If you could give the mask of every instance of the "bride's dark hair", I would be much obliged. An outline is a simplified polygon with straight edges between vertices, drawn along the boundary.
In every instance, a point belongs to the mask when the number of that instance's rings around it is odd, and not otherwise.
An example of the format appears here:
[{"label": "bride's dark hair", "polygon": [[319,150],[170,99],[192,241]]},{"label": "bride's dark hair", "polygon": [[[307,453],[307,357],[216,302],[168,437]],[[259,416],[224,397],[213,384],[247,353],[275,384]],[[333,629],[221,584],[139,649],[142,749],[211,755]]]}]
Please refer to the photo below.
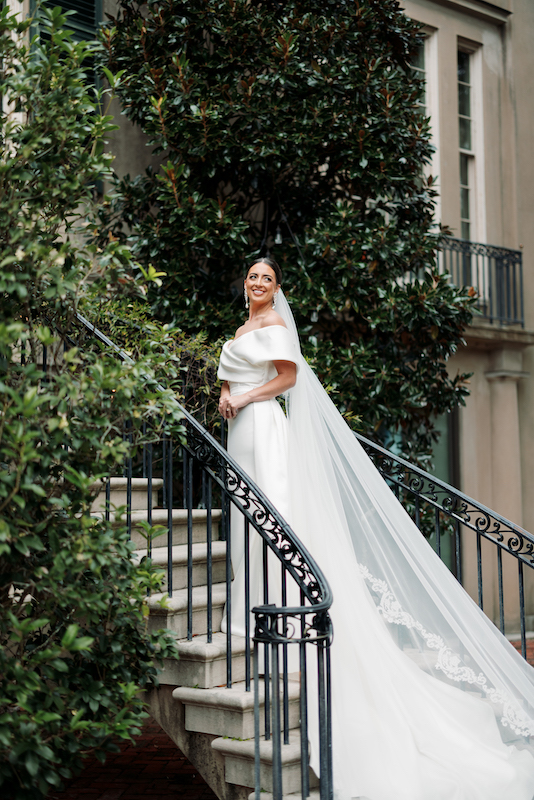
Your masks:
[{"label": "bride's dark hair", "polygon": [[254,265],[261,263],[263,263],[272,268],[275,274],[278,286],[282,284],[282,272],[280,267],[276,261],[268,257],[260,257],[256,259],[247,267],[246,274],[248,277],[248,274]]}]

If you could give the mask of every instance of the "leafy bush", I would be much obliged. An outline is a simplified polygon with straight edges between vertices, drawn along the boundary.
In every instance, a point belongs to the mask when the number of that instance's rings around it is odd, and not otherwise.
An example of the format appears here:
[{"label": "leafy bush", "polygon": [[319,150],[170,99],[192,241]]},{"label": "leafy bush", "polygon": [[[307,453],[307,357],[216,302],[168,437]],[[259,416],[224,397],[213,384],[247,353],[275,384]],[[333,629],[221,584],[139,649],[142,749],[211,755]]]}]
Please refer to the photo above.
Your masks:
[{"label": "leafy bush", "polygon": [[219,390],[216,374],[223,340],[208,340],[207,332],[201,331],[194,335],[188,335],[174,325],[163,325],[155,320],[146,301],[133,298],[108,297],[96,292],[84,302],[91,320],[96,326],[135,359],[150,357],[161,362],[161,368],[156,371],[163,385],[169,385],[169,368],[172,363],[177,376],[172,384],[177,395],[200,422],[212,432],[220,425],[221,418],[218,409]]},{"label": "leafy bush", "polygon": [[118,183],[116,200],[102,208],[102,235],[129,238],[138,259],[168,273],[161,286],[151,291],[152,306],[161,319],[174,321],[187,332],[207,331],[211,340],[230,333],[243,321],[242,276],[245,264],[268,251],[283,265],[285,290],[295,310],[306,353],[346,414],[361,417],[361,427],[372,434],[402,429],[406,450],[412,455],[430,452],[436,416],[463,402],[466,374],[448,378],[445,360],[462,342],[462,331],[471,319],[469,288],[457,289],[435,271],[437,236],[433,231],[434,179],[422,176],[431,156],[429,125],[421,110],[422,84],[410,66],[417,46],[422,42],[418,24],[404,16],[396,0],[289,0],[283,4],[261,0],[149,0],[145,4],[121,0],[120,13],[102,33],[108,68],[127,71],[117,91],[127,116],[143,128],[164,165]]},{"label": "leafy bush", "polygon": [[[125,244],[110,239],[101,249],[85,240],[94,231],[95,186],[110,173],[111,157],[104,152],[104,136],[113,129],[111,117],[101,111],[107,93],[88,90],[83,65],[97,45],[75,44],[62,29],[65,19],[57,8],[40,18],[50,43],[28,42],[31,20],[19,21],[4,7],[0,13],[0,52],[3,103],[0,121],[0,652],[0,795],[13,800],[42,797],[81,767],[82,758],[92,750],[102,757],[115,747],[114,737],[134,737],[145,715],[141,689],[157,683],[157,666],[163,657],[176,653],[171,635],[164,631],[148,634],[146,595],[162,585],[149,560],[135,561],[120,512],[110,521],[90,515],[100,478],[122,473],[124,459],[145,441],[158,438],[165,429],[178,439],[182,428],[173,383],[179,385],[180,369],[164,349],[123,365],[93,345],[76,322],[76,308],[95,291],[110,297],[141,297],[143,287],[131,277],[139,270]],[[163,393],[157,386],[157,375],[165,368],[170,387]]]}]

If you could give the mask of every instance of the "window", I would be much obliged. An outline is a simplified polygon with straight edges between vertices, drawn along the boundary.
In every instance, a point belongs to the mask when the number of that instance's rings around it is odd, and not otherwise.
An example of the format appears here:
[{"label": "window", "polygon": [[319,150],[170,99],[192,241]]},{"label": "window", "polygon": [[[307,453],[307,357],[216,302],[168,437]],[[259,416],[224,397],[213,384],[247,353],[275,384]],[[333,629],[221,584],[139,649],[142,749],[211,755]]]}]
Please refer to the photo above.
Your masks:
[{"label": "window", "polygon": [[473,232],[474,166],[474,160],[473,143],[474,137],[472,113],[472,86],[471,82],[472,64],[472,54],[458,49],[457,69],[458,81],[458,108],[460,159],[459,169],[460,173],[460,205],[461,239],[471,240]]},{"label": "window", "polygon": [[[431,141],[434,149],[431,164],[422,166],[422,173],[433,176],[433,186],[437,188],[440,172],[440,151],[439,130],[440,126],[439,87],[438,34],[437,29],[426,24],[422,29],[423,40],[416,50],[411,63],[412,72],[423,81],[423,92],[418,102],[419,110],[422,116],[430,118]],[[441,218],[441,197],[439,191],[436,200],[436,222]]]},{"label": "window", "polygon": [[75,41],[89,40],[95,38],[98,25],[102,18],[102,0],[56,0],[43,0],[42,7],[51,9],[57,6],[61,7],[63,11],[74,11],[74,14],[69,14],[65,27],[73,32]]},{"label": "window", "polygon": [[425,42],[423,42],[418,47],[414,58],[411,65],[414,72],[423,82],[423,94],[421,99],[418,104],[419,105],[423,116],[427,116],[426,99],[426,82],[427,78],[426,73]]},{"label": "window", "polygon": [[94,0],[61,0],[61,2],[56,2],[56,0],[45,0],[44,5],[53,7],[59,5],[62,7],[63,11],[75,11],[76,13],[68,16],[67,27],[74,32],[74,38],[78,40],[95,38],[97,26],[102,17],[102,12],[101,3]]},{"label": "window", "polygon": [[[436,477],[460,490],[460,446],[459,423],[459,411],[456,407],[450,412],[439,416],[436,420],[436,429],[441,433],[438,441],[433,447],[433,461],[434,467],[432,471]],[[454,531],[451,522],[444,524],[441,532],[440,547],[441,558],[453,573],[457,575],[458,567],[456,559]],[[437,550],[435,535],[428,541]]]},{"label": "window", "polygon": [[[65,28],[73,33],[74,42],[96,39],[98,26],[102,19],[102,0],[60,0],[42,0],[41,4],[42,8],[52,9],[59,6],[63,12],[75,12],[68,15]],[[85,61],[85,68],[93,83],[98,87],[98,78],[95,72],[93,57]],[[48,36],[47,29],[37,28],[41,41],[47,40]],[[32,0],[32,14],[36,8],[36,2]]]}]

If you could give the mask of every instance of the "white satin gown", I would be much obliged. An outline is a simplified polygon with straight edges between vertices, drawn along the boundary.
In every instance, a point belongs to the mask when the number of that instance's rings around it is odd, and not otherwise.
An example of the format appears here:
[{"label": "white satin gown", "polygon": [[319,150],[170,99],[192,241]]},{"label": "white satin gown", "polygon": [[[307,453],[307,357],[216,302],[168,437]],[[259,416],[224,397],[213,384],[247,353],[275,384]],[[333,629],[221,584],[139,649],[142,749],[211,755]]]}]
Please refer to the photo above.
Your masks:
[{"label": "white satin gown", "polygon": [[[278,508],[319,564],[332,588],[334,599],[331,614],[334,627],[332,654],[332,688],[334,792],[338,800],[534,800],[534,759],[530,752],[504,743],[491,704],[476,692],[463,691],[432,676],[402,652],[384,621],[364,577],[365,565],[356,562],[349,537],[341,535],[335,512],[323,506],[320,496],[292,498],[292,491],[305,491],[292,472],[292,456],[286,416],[276,399],[246,405],[229,424],[228,451]],[[281,325],[251,331],[223,345],[218,377],[229,382],[232,396],[264,384],[277,375],[273,361],[285,359],[304,366],[294,337]],[[243,581],[243,526],[235,512],[231,548],[235,590],[232,611],[232,632],[244,634]],[[260,537],[251,532],[251,575],[251,607],[262,602]],[[317,731],[310,725],[311,766],[318,772]],[[383,502],[398,503],[388,488]],[[333,491],[324,477],[325,494]],[[369,460],[368,473],[376,471]],[[309,466],[320,471],[320,463]]]},{"label": "white satin gown", "polygon": [[[290,505],[288,471],[288,442],[287,419],[278,401],[274,398],[266,401],[251,403],[239,411],[236,417],[228,422],[228,452],[265,493],[286,520],[290,521]],[[278,374],[272,362],[276,360],[296,361],[297,351],[287,342],[287,331],[279,325],[252,331],[225,343],[218,372],[219,379],[228,380],[231,395],[242,394],[271,380]],[[245,572],[243,515],[234,511],[231,515],[231,551],[235,590],[232,596],[232,634],[245,636],[245,609],[244,592]],[[263,547],[261,538],[251,530],[249,555],[250,593],[250,608],[264,604],[263,569]],[[268,552],[269,588],[268,602],[281,603],[280,564],[274,553]],[[292,605],[300,605],[298,591],[291,591]],[[226,631],[226,613],[221,628]]]}]

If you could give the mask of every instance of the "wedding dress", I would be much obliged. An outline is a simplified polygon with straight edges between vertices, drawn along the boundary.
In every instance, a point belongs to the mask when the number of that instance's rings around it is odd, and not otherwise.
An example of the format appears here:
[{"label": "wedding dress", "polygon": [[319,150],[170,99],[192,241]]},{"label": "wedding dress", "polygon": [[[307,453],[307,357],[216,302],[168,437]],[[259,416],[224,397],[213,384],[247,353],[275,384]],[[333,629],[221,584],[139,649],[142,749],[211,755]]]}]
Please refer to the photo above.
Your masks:
[{"label": "wedding dress", "polygon": [[[229,383],[231,394],[240,394],[275,377],[274,360],[294,361],[298,369],[296,386],[286,394],[287,419],[276,399],[246,405],[229,424],[228,451],[273,502],[317,561],[333,591],[332,711],[334,791],[336,800],[534,800],[534,672],[471,599],[422,536],[357,441],[300,353],[298,336],[288,304],[280,291],[277,309],[287,325],[256,329],[224,344],[218,376]],[[232,558],[236,599],[243,595],[243,527],[232,529]],[[251,607],[262,604],[261,573],[260,537],[251,537]],[[244,606],[232,601],[232,632],[244,634]],[[311,767],[318,773],[317,731],[310,725]]]}]

